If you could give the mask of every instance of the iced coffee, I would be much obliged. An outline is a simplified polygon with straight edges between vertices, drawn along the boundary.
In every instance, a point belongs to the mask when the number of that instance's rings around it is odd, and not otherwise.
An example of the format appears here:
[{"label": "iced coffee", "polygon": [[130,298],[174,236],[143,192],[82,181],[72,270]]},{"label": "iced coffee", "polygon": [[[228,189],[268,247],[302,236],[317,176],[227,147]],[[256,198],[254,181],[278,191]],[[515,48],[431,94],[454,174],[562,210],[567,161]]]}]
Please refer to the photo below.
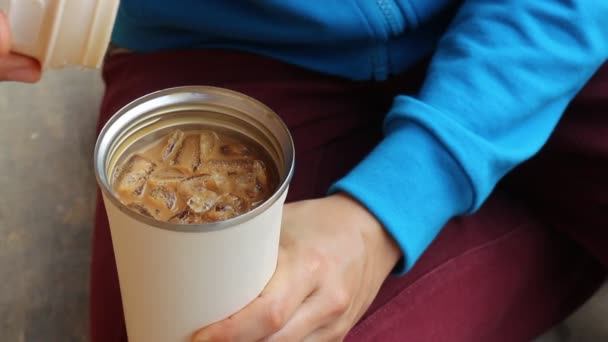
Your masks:
[{"label": "iced coffee", "polygon": [[122,203],[131,209],[143,215],[165,222],[188,224],[196,224],[223,221],[245,213],[257,207],[271,196],[277,187],[277,173],[269,156],[263,148],[252,140],[233,132],[205,129],[193,131],[174,130],[167,135],[130,155],[115,171],[112,186],[115,193]]}]

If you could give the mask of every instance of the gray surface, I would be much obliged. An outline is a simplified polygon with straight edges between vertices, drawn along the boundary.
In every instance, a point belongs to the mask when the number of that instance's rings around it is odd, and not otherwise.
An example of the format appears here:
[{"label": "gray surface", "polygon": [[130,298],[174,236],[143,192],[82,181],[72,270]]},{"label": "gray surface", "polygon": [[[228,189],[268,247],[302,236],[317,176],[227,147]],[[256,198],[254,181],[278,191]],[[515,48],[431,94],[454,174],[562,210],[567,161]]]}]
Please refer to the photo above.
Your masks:
[{"label": "gray surface", "polygon": [[577,312],[568,319],[565,325],[566,341],[579,342],[595,342],[608,341],[608,283],[605,283],[603,287],[598,291],[592,299]]},{"label": "gray surface", "polygon": [[608,341],[608,283],[605,283],[603,287],[583,306],[562,324],[548,332],[534,342],[603,342]]},{"label": "gray surface", "polygon": [[[39,85],[0,84],[0,342],[25,341],[87,341],[87,305],[91,231],[95,186],[91,160],[94,142],[95,123],[102,87],[97,73],[72,70],[48,73]],[[549,332],[536,342],[585,342],[608,341],[608,287],[604,287],[590,302],[564,324]]]},{"label": "gray surface", "polygon": [[95,135],[95,119],[102,90],[101,83],[96,73],[72,71],[48,73],[41,84],[35,86],[14,84],[0,84],[0,205],[0,341],[87,341],[88,272],[90,260],[90,241],[95,186],[91,158]]}]

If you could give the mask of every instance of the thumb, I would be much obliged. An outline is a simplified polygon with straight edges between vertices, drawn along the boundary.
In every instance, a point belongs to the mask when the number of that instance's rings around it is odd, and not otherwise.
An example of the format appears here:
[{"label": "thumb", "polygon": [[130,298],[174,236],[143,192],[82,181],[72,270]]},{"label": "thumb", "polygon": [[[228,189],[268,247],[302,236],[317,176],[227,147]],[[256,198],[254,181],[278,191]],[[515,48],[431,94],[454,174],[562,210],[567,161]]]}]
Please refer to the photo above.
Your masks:
[{"label": "thumb", "polygon": [[0,57],[8,55],[11,48],[12,43],[10,29],[9,25],[8,20],[4,12],[0,10]]},{"label": "thumb", "polygon": [[6,14],[0,10],[0,81],[8,80],[33,83],[38,81],[41,76],[41,69],[39,63],[34,59],[16,54],[10,53],[12,42],[10,28]]}]

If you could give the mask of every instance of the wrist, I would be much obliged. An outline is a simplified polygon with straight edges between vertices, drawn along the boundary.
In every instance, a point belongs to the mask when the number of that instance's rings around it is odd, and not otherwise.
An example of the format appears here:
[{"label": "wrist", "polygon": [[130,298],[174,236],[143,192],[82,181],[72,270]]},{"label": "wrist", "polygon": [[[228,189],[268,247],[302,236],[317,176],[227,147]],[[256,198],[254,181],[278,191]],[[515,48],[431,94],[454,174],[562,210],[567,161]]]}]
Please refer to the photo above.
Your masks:
[{"label": "wrist", "polygon": [[367,250],[368,257],[378,260],[376,264],[378,272],[389,274],[396,264],[402,257],[402,253],[397,243],[384,227],[380,221],[359,201],[346,193],[340,192],[326,198],[332,201],[339,207],[338,211],[349,226],[355,229],[361,235]]}]

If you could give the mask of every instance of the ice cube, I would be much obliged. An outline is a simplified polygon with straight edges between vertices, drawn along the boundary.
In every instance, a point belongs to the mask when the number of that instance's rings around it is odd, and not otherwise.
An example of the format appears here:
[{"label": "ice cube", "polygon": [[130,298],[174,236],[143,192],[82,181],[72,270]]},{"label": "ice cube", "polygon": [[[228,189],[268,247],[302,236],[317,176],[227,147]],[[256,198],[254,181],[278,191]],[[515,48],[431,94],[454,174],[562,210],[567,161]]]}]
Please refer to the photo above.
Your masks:
[{"label": "ice cube", "polygon": [[201,191],[203,192],[198,192],[193,195],[187,200],[187,204],[192,211],[196,213],[204,213],[208,211],[213,208],[217,201],[219,197],[215,192],[207,190]]},{"label": "ice cube", "polygon": [[257,180],[254,174],[250,173],[246,173],[233,177],[233,192],[253,202],[258,202],[264,199],[264,192]]},{"label": "ice cube", "polygon": [[148,217],[152,217],[152,216],[148,210],[143,204],[134,202],[126,206],[130,209],[140,214]]},{"label": "ice cube", "polygon": [[175,166],[180,168],[187,172],[193,172],[199,167],[201,159],[200,158],[200,135],[188,135],[184,140],[181,148],[175,160]]},{"label": "ice cube", "polygon": [[204,222],[203,218],[199,215],[196,214],[189,210],[185,210],[174,216],[169,219],[169,222],[173,223],[186,224],[199,224]]},{"label": "ice cube", "polygon": [[133,155],[122,168],[119,173],[115,183],[115,189],[121,198],[139,197],[143,194],[145,185],[148,178],[155,168],[155,164],[151,161],[139,155]]},{"label": "ice cube", "polygon": [[258,188],[259,187],[263,187],[261,188],[268,192],[269,186],[269,182],[268,171],[264,163],[260,160],[255,160],[252,166],[253,172],[255,176]]},{"label": "ice cube", "polygon": [[[217,185],[213,190],[222,194],[229,192],[234,192],[234,194],[255,202],[263,201],[270,190],[268,170],[262,161],[258,160],[234,159],[232,160],[211,160],[201,166],[201,170],[205,171],[209,176],[215,180]],[[207,179],[207,188],[211,186],[211,181]]]},{"label": "ice cube", "polygon": [[250,148],[243,144],[239,143],[226,143],[228,144],[224,144],[220,147],[220,151],[224,156],[233,157],[243,157],[251,155],[252,151],[251,152]]},{"label": "ice cube", "polygon": [[212,174],[203,174],[203,175],[191,177],[180,183],[178,187],[178,191],[181,197],[186,201],[195,194],[204,192],[208,190],[221,194],[230,191],[230,184],[224,175]]},{"label": "ice cube", "polygon": [[212,156],[215,150],[215,149],[219,142],[219,136],[215,132],[205,131],[200,134],[200,161],[203,162],[209,160]]},{"label": "ice cube", "polygon": [[248,211],[249,207],[249,203],[234,195],[233,194],[224,195],[219,198],[213,209],[209,210],[205,215],[208,220],[213,222],[218,221],[222,221],[230,219]]},{"label": "ice cube", "polygon": [[234,185],[234,190],[242,192],[244,192],[255,187],[256,181],[256,179],[254,175],[250,173],[244,173],[238,175],[234,177],[232,177],[233,187]]},{"label": "ice cube", "polygon": [[175,163],[175,159],[181,150],[184,140],[185,136],[184,132],[180,130],[174,130],[170,135],[167,141],[167,143],[162,153],[162,160],[167,163],[171,164]]},{"label": "ice cube", "polygon": [[231,185],[228,177],[219,173],[212,173],[207,177],[206,184],[207,188],[220,194],[224,194],[230,191],[230,187]]},{"label": "ice cube", "polygon": [[148,186],[156,187],[165,186],[172,186],[177,187],[181,182],[187,178],[187,175],[181,171],[175,168],[169,167],[165,167],[156,169],[149,177],[148,182]]},{"label": "ice cube", "polygon": [[167,187],[157,187],[150,190],[145,199],[148,205],[157,209],[164,209],[173,210],[176,208],[177,200],[177,194],[175,190]]},{"label": "ice cube", "polygon": [[210,160],[202,165],[201,163],[200,171],[205,173],[212,174],[221,174],[231,176],[247,173],[252,173],[253,169],[253,161],[244,159],[236,159],[232,160]]},{"label": "ice cube", "polygon": [[199,176],[191,177],[181,182],[178,187],[178,192],[181,197],[185,200],[187,200],[193,196],[194,194],[203,192],[208,190],[209,180],[210,176],[206,174]]}]

